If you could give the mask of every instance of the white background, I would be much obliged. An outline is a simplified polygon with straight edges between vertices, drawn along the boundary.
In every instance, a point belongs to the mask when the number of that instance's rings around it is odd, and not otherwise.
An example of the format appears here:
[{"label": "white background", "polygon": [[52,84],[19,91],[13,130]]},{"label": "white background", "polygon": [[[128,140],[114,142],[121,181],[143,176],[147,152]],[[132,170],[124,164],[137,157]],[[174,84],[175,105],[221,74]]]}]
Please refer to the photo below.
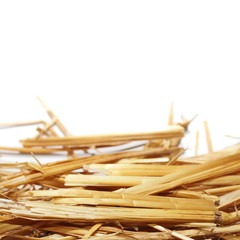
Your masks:
[{"label": "white background", "polygon": [[[8,122],[43,119],[48,120],[47,116],[35,97],[39,96],[46,102],[65,124],[71,133],[78,135],[87,134],[155,130],[163,129],[166,125],[168,112],[171,102],[175,103],[176,122],[182,114],[187,118],[191,118],[197,113],[198,117],[191,126],[189,135],[184,144],[193,151],[195,134],[199,129],[201,138],[200,147],[201,152],[207,152],[202,121],[208,120],[215,151],[239,141],[224,137],[225,133],[240,137],[239,91],[240,67],[240,1],[123,1],[34,1],[30,1],[0,1],[0,14],[0,122]],[[35,136],[34,127],[0,130],[0,145],[17,147],[19,138]]]}]

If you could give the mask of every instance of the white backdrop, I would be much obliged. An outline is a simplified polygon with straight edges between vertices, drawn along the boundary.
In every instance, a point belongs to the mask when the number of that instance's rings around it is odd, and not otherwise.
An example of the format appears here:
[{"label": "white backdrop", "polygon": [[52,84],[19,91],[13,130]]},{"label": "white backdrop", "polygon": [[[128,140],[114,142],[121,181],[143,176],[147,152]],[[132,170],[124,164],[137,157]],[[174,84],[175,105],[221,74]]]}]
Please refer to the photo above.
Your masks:
[{"label": "white backdrop", "polygon": [[[175,103],[176,121],[182,114],[188,119],[198,113],[198,117],[191,126],[190,133],[184,144],[193,150],[196,129],[201,131],[200,152],[206,152],[202,120],[208,120],[215,150],[239,141],[224,137],[225,133],[240,137],[239,91],[240,65],[240,1],[107,1],[30,1],[0,1],[0,74],[1,88],[0,97],[1,113],[0,122],[6,122],[44,119],[47,120],[47,116],[35,97],[39,96],[46,102],[65,124],[71,133],[79,135],[85,134],[154,130],[162,129],[167,123],[167,116],[171,102]],[[0,145],[9,146],[18,146],[17,139],[34,136],[34,127],[20,129],[8,129],[0,130]]]}]

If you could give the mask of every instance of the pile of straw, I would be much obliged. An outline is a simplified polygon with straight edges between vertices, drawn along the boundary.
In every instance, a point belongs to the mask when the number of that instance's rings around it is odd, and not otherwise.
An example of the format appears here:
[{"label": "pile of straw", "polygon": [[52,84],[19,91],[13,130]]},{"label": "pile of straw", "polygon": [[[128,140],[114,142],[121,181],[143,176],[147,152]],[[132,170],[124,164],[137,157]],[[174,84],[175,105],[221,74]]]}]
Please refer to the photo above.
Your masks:
[{"label": "pile of straw", "polygon": [[[180,144],[190,121],[174,124],[171,111],[169,119],[169,126],[162,131],[127,134],[118,134],[91,136],[72,136],[52,111],[41,101],[51,119],[49,123],[40,121],[6,124],[2,124],[3,127],[38,124],[38,133],[35,137],[21,140],[22,147],[0,147],[2,151],[12,151],[29,154],[35,159],[35,163],[25,162],[12,163],[6,162],[0,162],[0,239],[27,239],[66,240],[89,239],[94,240],[107,239],[147,239],[151,240],[166,239],[219,239],[229,240],[240,239],[240,227],[238,223],[240,216],[238,209],[240,201],[240,145],[235,145],[217,152],[212,151],[211,141],[206,122],[205,124],[209,149],[208,154],[185,158],[181,157],[184,151]],[[42,164],[34,154],[47,154],[52,155],[61,152],[66,153],[66,160]],[[56,128],[61,131],[62,137],[57,133]],[[129,148],[129,143],[133,143]]]}]

